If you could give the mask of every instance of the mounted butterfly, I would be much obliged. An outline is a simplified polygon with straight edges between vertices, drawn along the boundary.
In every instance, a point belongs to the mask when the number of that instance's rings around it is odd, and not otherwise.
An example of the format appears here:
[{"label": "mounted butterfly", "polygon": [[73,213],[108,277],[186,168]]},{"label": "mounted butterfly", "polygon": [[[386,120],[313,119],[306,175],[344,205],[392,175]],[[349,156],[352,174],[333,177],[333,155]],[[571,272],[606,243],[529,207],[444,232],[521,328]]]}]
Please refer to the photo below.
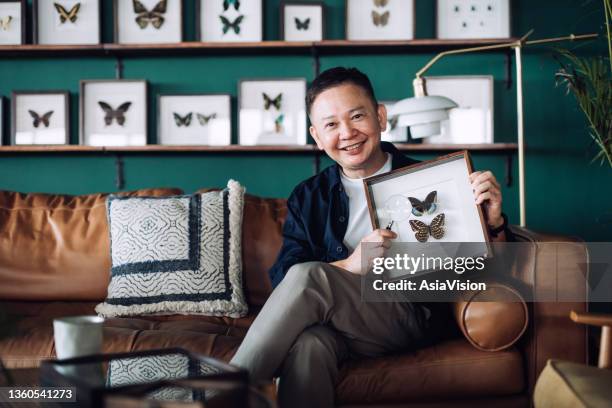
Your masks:
[{"label": "mounted butterfly", "polygon": [[62,45],[73,45],[100,44],[100,8],[101,0],[33,0],[32,7],[34,22],[33,40],[35,44]]},{"label": "mounted butterfly", "polygon": [[325,7],[324,2],[303,2],[298,1],[294,2],[283,2],[281,7],[280,20],[281,33],[283,41],[299,41],[303,42],[310,41],[322,41],[324,37]]},{"label": "mounted butterfly", "polygon": [[211,41],[216,42],[258,42],[263,40],[263,0],[196,0],[196,37],[198,41],[205,42]]},{"label": "mounted butterfly", "polygon": [[158,140],[161,145],[229,145],[231,140],[231,128],[230,95],[209,95],[196,94],[192,95],[158,95]]},{"label": "mounted butterfly", "polygon": [[124,44],[145,43],[177,43],[182,41],[183,36],[182,31],[182,0],[114,0],[115,8],[115,42]]},{"label": "mounted butterfly", "polygon": [[31,144],[67,144],[69,136],[69,112],[68,108],[69,100],[69,93],[65,91],[31,91],[27,92],[12,92],[12,119],[11,124],[12,132],[11,142],[16,145]]},{"label": "mounted butterfly", "polygon": [[141,146],[147,144],[147,82],[142,80],[86,80],[80,82],[80,139],[82,144],[94,146]]},{"label": "mounted butterfly", "polygon": [[346,27],[346,39],[359,41],[366,40],[412,40],[414,36],[414,0],[346,0],[346,14],[347,18]]}]

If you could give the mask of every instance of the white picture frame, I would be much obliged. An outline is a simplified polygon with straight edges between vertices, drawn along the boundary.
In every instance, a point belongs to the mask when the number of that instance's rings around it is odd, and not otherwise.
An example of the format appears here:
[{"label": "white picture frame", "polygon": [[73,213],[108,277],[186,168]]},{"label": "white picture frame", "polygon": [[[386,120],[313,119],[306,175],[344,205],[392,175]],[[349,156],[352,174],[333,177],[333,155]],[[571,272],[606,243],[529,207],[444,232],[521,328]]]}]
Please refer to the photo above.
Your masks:
[{"label": "white picture frame", "polygon": [[15,1],[0,0],[0,45],[18,45],[25,44],[26,39],[25,31],[26,33],[26,11],[25,0]]},{"label": "white picture frame", "polygon": [[322,41],[325,36],[325,6],[323,2],[308,2],[297,1],[293,2],[285,2],[281,3],[280,26],[281,37],[283,41],[294,42],[313,42]]},{"label": "white picture frame", "polygon": [[415,14],[414,10],[414,0],[404,0],[400,1],[386,0],[346,0],[346,39],[356,41],[379,40],[410,40],[414,39]]},{"label": "white picture frame", "polygon": [[238,1],[232,0],[198,0],[196,4],[196,14],[197,18],[196,25],[197,35],[198,41],[205,42],[259,42],[263,40],[263,21],[264,15],[263,4],[263,0],[242,0]]},{"label": "white picture frame", "polygon": [[162,145],[185,145],[194,146],[198,145],[221,146],[231,145],[231,96],[227,94],[220,94],[216,95],[206,94],[173,95],[163,94],[158,96],[158,143]]},{"label": "white picture frame", "polygon": [[438,95],[447,97],[456,102],[459,106],[449,110],[449,119],[442,121],[440,135],[424,138],[422,143],[431,144],[478,144],[494,142],[493,126],[494,114],[494,78],[490,75],[466,76],[438,76],[424,77],[428,95]]},{"label": "white picture frame", "polygon": [[239,145],[307,145],[307,130],[305,98],[306,94],[306,78],[280,78],[278,79],[249,79],[240,81],[238,89],[239,123]]},{"label": "white picture frame", "polygon": [[147,144],[147,82],[143,80],[80,80],[80,144],[92,146],[143,146]]},{"label": "white picture frame", "polygon": [[69,112],[69,91],[12,91],[11,126],[11,145],[58,145],[69,144],[70,127]]},{"label": "white picture frame", "polygon": [[[386,228],[398,234],[385,256],[392,257],[399,253],[404,254],[409,246],[413,257],[430,256],[445,250],[440,244],[471,243],[466,250],[475,252],[465,256],[485,256],[489,254],[489,245],[490,239],[487,226],[481,206],[475,204],[474,195],[469,178],[473,170],[470,157],[466,150],[399,169],[380,175],[364,179],[364,186],[373,229]],[[443,218],[443,236],[434,239],[432,230],[424,229],[425,240],[418,240],[417,235],[420,230],[418,223],[430,226]],[[415,198],[423,204],[433,192],[434,198],[428,211],[420,212],[410,198]],[[416,228],[411,225],[412,221],[417,223]]]},{"label": "white picture frame", "polygon": [[[398,143],[408,143],[408,131],[406,127],[397,126],[397,120],[392,120],[387,114],[387,127],[385,131],[381,132],[381,141],[393,142]],[[397,101],[379,101],[379,103],[385,105],[387,112],[388,113],[392,108]]]},{"label": "white picture frame", "polygon": [[436,7],[436,24],[437,38],[442,39],[506,39],[511,37],[510,10],[510,0],[437,0]]},{"label": "white picture frame", "polygon": [[34,31],[33,40],[35,44],[62,45],[87,44],[101,44],[101,15],[100,0],[33,0],[33,9]]},{"label": "white picture frame", "polygon": [[180,43],[183,39],[183,0],[114,0],[114,41],[119,44]]}]

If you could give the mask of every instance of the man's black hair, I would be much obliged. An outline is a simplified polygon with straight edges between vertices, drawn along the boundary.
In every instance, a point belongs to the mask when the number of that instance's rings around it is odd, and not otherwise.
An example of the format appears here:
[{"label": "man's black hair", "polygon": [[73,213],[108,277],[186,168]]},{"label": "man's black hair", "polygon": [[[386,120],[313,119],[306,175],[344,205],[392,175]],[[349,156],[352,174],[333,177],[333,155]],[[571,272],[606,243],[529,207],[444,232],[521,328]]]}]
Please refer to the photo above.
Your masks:
[{"label": "man's black hair", "polygon": [[321,73],[314,79],[307,92],[306,97],[306,106],[308,114],[310,115],[311,108],[317,96],[328,89],[344,84],[350,83],[360,87],[364,90],[373,103],[375,108],[378,104],[372,85],[368,77],[356,68],[334,67],[327,70]]}]

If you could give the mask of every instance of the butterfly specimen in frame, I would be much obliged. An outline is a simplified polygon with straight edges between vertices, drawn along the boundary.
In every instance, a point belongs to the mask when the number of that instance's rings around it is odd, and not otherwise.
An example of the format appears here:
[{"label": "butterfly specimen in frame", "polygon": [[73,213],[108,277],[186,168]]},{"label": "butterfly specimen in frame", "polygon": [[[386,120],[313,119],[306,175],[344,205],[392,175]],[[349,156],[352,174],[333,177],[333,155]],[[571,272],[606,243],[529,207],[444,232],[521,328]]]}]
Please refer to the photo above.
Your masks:
[{"label": "butterfly specimen in frame", "polygon": [[222,27],[223,34],[225,34],[231,29],[236,33],[234,34],[239,34],[240,32],[240,25],[243,19],[244,19],[244,15],[241,15],[236,18],[233,22],[231,22],[225,17],[221,15],[220,16],[219,16],[223,25],[223,29]]},{"label": "butterfly specimen in frame", "polygon": [[423,201],[413,197],[407,197],[412,205],[412,212],[416,217],[421,216],[425,214],[430,214],[434,213],[437,208],[436,201],[437,195],[437,191],[431,191],[426,197]]},{"label": "butterfly specimen in frame", "polygon": [[223,0],[223,10],[226,11],[227,11],[231,4],[232,5],[233,5],[235,9],[235,10],[239,10],[240,5],[240,1],[238,0]]},{"label": "butterfly specimen in frame", "polygon": [[282,93],[279,94],[273,99],[268,95],[266,93],[262,93],[262,95],[264,99],[264,104],[265,110],[269,110],[271,106],[275,106],[276,110],[281,110]]},{"label": "butterfly specimen in frame", "polygon": [[104,121],[107,126],[112,124],[114,118],[119,126],[123,126],[126,120],[125,115],[132,103],[130,102],[126,102],[122,104],[115,110],[107,103],[102,101],[97,102],[103,110],[105,114]]},{"label": "butterfly specimen in frame", "polygon": [[53,4],[55,8],[59,15],[60,21],[63,25],[66,21],[70,21],[71,23],[75,23],[77,19],[77,15],[81,7],[81,3],[75,4],[69,11],[63,6],[59,4],[54,2]]},{"label": "butterfly specimen in frame", "polygon": [[165,20],[164,14],[166,13],[167,9],[167,0],[162,0],[157,3],[150,12],[139,0],[133,0],[133,9],[137,16],[135,19],[136,22],[141,29],[145,29],[150,22],[155,29],[159,29],[163,24]]},{"label": "butterfly specimen in frame", "polygon": [[283,128],[284,114],[280,114],[275,120],[275,132],[277,133],[281,133],[283,130]]},{"label": "butterfly specimen in frame", "polygon": [[217,116],[216,112],[209,115],[205,115],[198,113],[196,115],[200,124],[200,125],[204,126],[208,125],[208,124],[211,119],[215,119]]},{"label": "butterfly specimen in frame", "polygon": [[372,13],[372,20],[374,25],[378,27],[381,26],[386,26],[388,23],[390,17],[390,13],[391,12],[387,11],[384,13],[380,14],[377,12],[373,10]]},{"label": "butterfly specimen in frame", "polygon": [[392,131],[397,127],[399,117],[397,116],[393,116],[395,117],[390,118],[389,123],[391,132]]},{"label": "butterfly specimen in frame", "polygon": [[28,110],[33,119],[33,125],[36,129],[37,128],[39,127],[41,123],[45,126],[43,127],[49,127],[50,122],[50,118],[52,115],[54,111],[49,111],[42,115],[43,116],[40,115],[36,112],[32,110]]},{"label": "butterfly specimen in frame", "polygon": [[304,21],[300,21],[296,16],[294,19],[296,26],[297,30],[302,30],[306,31],[309,29],[310,19],[310,18],[305,19]]},{"label": "butterfly specimen in frame", "polygon": [[444,225],[445,216],[443,212],[434,218],[429,225],[428,225],[421,221],[417,220],[410,220],[409,222],[412,229],[415,233],[415,238],[420,242],[427,242],[430,235],[434,238],[439,240],[444,236],[445,232],[443,227]]},{"label": "butterfly specimen in frame", "polygon": [[8,31],[9,27],[10,29],[10,24],[13,18],[11,15],[4,17],[0,18],[0,26],[3,31]]},{"label": "butterfly specimen in frame", "polygon": [[173,112],[174,119],[177,126],[178,127],[184,126],[186,127],[190,126],[193,114],[192,113],[188,113],[187,115],[181,117],[178,113]]},{"label": "butterfly specimen in frame", "polygon": [[374,1],[374,5],[378,7],[384,7],[388,4],[389,0],[372,0]]}]

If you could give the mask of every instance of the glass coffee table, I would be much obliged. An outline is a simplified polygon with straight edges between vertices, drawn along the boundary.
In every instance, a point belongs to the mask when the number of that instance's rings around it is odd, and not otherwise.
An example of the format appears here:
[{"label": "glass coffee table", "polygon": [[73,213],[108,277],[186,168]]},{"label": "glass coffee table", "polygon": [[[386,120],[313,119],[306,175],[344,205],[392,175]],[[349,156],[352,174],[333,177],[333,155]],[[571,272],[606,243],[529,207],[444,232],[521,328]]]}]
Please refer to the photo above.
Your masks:
[{"label": "glass coffee table", "polygon": [[78,407],[109,408],[128,406],[143,407],[272,407],[276,405],[258,391],[249,387],[248,373],[240,369],[213,358],[177,348],[113,354],[103,354],[60,360],[43,361],[40,370],[40,385],[44,387],[74,387]]}]

